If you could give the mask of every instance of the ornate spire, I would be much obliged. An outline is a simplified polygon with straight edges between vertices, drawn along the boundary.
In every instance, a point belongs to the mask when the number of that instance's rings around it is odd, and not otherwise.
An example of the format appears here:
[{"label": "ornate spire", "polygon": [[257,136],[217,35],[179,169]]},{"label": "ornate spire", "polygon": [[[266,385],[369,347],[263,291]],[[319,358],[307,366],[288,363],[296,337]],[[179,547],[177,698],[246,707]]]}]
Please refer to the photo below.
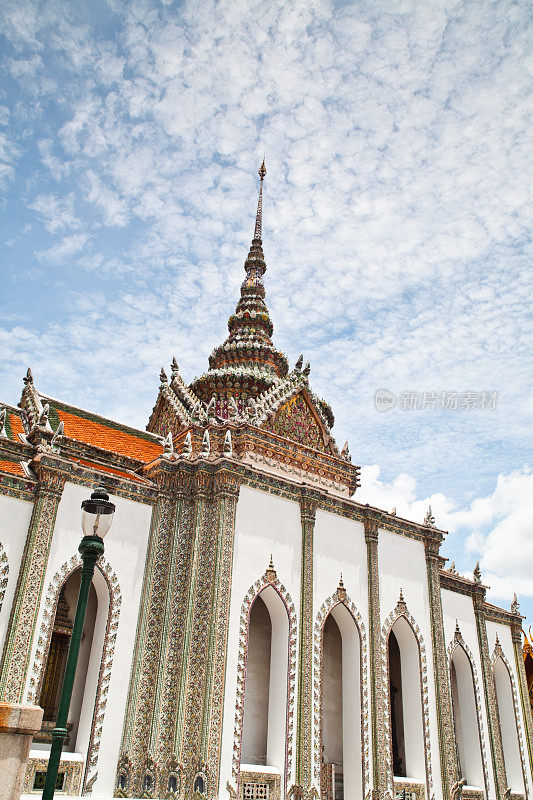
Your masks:
[{"label": "ornate spire", "polygon": [[263,281],[266,265],[262,248],[262,216],[263,182],[266,175],[264,159],[258,173],[260,178],[259,195],[253,239],[244,266],[246,274],[240,290],[241,295],[234,314],[228,320],[229,335],[225,342],[216,348],[209,358],[209,371],[192,383],[192,390],[206,403],[215,397],[217,415],[228,419],[230,415],[231,397],[236,402],[240,413],[246,408],[250,399],[254,399],[288,373],[287,358],[274,347],[271,338],[273,327],[264,298],[265,292]]},{"label": "ornate spire", "polygon": [[262,240],[262,199],[263,181],[267,173],[264,158],[258,173],[260,177],[260,185],[255,228],[254,239]]}]

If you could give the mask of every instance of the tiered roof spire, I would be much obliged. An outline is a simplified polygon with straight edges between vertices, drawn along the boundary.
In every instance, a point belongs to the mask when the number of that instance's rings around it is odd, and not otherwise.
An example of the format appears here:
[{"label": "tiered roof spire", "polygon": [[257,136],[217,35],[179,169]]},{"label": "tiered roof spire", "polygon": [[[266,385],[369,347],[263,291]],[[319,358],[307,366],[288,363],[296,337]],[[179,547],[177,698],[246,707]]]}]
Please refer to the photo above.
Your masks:
[{"label": "tiered roof spire", "polygon": [[242,411],[250,398],[254,399],[288,373],[287,358],[273,346],[271,339],[273,327],[265,301],[265,291],[263,280],[266,267],[262,246],[262,217],[263,183],[267,173],[264,160],[259,170],[260,184],[254,234],[244,266],[246,275],[241,287],[241,295],[234,314],[228,320],[229,335],[223,344],[216,348],[209,357],[209,371],[193,382],[191,388],[206,404],[212,397],[216,397],[216,413],[225,418],[228,399],[233,396]]}]

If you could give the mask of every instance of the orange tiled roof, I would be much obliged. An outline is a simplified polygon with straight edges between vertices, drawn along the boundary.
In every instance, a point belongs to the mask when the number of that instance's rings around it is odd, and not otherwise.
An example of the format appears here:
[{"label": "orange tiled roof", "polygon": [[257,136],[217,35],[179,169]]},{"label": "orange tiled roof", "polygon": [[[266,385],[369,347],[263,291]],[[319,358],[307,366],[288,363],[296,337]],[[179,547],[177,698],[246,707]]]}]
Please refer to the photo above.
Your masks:
[{"label": "orange tiled roof", "polygon": [[8,411],[7,415],[6,426],[8,434],[10,434],[10,438],[15,441],[19,441],[19,437],[18,434],[24,434],[24,429],[19,415],[15,413]]},{"label": "orange tiled roof", "polygon": [[162,445],[127,430],[97,422],[84,416],[72,413],[56,406],[55,410],[60,420],[64,422],[65,436],[95,446],[108,451],[149,463],[162,453],[163,449]]},{"label": "orange tiled roof", "polygon": [[20,462],[17,462],[5,460],[0,460],[0,472],[2,472],[14,475],[18,477],[27,477],[24,471]]},{"label": "orange tiled roof", "polygon": [[94,462],[79,459],[77,462],[82,466],[102,472],[111,474],[130,480],[146,483],[146,480],[140,476],[133,473],[112,468],[105,465]]}]

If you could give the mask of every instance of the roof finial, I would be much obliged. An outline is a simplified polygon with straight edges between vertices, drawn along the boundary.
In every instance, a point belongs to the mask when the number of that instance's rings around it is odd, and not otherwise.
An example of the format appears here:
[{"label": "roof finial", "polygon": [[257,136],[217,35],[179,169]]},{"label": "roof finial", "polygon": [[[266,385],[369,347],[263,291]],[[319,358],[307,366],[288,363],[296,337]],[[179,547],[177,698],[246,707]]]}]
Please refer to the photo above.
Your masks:
[{"label": "roof finial", "polygon": [[258,172],[260,179],[260,184],[259,195],[256,219],[254,237],[254,239],[262,240],[262,195],[263,181],[267,173],[264,158]]}]

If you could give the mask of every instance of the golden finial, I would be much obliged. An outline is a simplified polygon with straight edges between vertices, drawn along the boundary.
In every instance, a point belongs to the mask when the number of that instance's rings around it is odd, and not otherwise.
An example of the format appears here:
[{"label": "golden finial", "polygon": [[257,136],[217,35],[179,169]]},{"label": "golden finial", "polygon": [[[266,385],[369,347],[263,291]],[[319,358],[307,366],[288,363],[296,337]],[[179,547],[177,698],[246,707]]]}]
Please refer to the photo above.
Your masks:
[{"label": "golden finial", "polygon": [[265,165],[265,160],[264,157],[260,168],[258,172],[261,181],[264,179],[267,173]]}]

